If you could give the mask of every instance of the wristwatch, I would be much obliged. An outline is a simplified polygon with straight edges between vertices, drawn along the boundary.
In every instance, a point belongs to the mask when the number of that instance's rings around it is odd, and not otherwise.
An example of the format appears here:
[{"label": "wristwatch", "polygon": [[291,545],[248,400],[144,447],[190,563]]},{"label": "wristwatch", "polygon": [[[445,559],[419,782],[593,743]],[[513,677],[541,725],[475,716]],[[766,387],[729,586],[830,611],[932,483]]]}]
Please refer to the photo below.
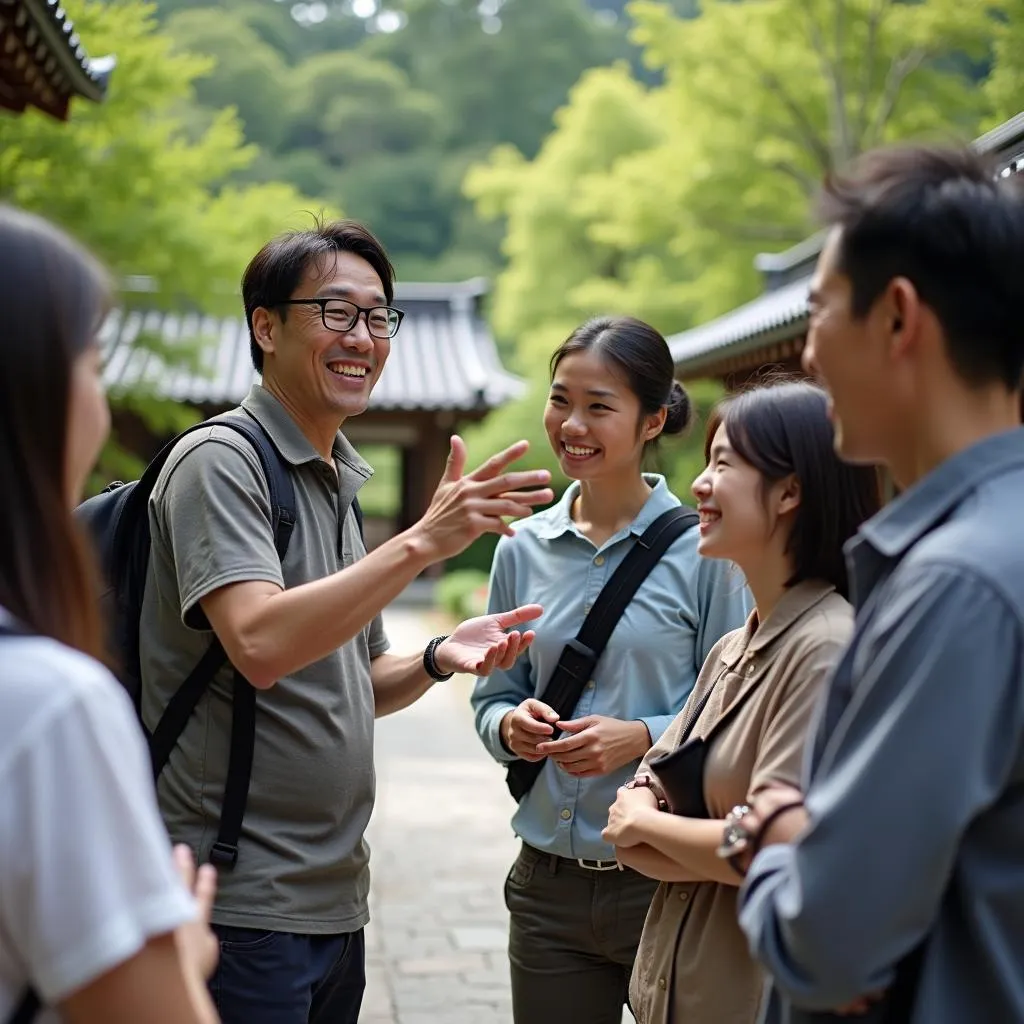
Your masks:
[{"label": "wristwatch", "polygon": [[635,776],[626,782],[624,788],[628,789],[645,788],[650,789],[658,801],[658,809],[661,811],[668,811],[668,805],[660,786],[654,780],[648,773],[642,773]]}]

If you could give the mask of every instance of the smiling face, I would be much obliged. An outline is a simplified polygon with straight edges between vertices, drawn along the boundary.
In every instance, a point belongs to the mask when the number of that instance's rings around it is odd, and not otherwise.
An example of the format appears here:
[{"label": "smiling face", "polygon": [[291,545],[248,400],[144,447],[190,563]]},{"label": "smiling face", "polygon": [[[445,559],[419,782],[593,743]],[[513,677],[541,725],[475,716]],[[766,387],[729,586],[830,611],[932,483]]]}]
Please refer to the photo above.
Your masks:
[{"label": "smiling face", "polygon": [[642,417],[639,399],[598,353],[591,349],[574,352],[562,358],[555,370],[544,416],[544,425],[550,444],[566,477],[581,481],[638,472],[645,443],[658,435],[664,423],[665,411]]},{"label": "smiling face", "polygon": [[780,519],[788,513],[793,513],[799,503],[799,489],[792,476],[768,485],[759,471],[737,453],[730,443],[724,425],[720,425],[713,438],[707,467],[694,481],[692,489],[698,503],[699,529],[698,552],[704,557],[731,560],[746,570],[761,563],[773,544],[779,550],[786,550],[788,524],[780,534]]},{"label": "smiling face", "polygon": [[[264,354],[264,380],[285,396],[295,408],[311,419],[327,419],[339,422],[364,411],[391,349],[391,339],[372,337],[362,313],[349,331],[339,332],[326,328],[318,304],[291,305],[274,310],[259,308],[253,312],[253,331]],[[351,252],[337,252],[309,265],[290,299],[344,299],[364,308],[386,305],[382,280],[367,261]]]},{"label": "smiling face", "polygon": [[831,399],[829,414],[833,424],[835,452],[848,462],[871,463],[884,459],[888,449],[887,438],[891,438],[901,419],[900,391],[904,376],[899,362],[891,358],[897,346],[893,323],[900,323],[892,288],[887,291],[862,318],[852,315],[852,283],[839,266],[841,238],[839,229],[833,229],[826,241],[810,286],[810,315],[807,339],[802,358],[804,369],[823,383]]}]

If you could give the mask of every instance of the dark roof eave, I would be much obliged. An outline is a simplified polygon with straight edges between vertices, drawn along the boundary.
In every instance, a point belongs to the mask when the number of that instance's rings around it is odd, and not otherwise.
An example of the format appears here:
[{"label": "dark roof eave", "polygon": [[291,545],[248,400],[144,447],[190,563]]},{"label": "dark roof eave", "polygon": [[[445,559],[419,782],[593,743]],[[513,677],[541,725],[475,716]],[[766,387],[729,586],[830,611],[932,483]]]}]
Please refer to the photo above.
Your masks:
[{"label": "dark roof eave", "polygon": [[[755,263],[758,269],[775,275],[794,274],[806,268],[805,275],[786,282],[777,291],[769,290],[757,299],[712,321],[668,338],[678,373],[688,377],[699,376],[703,371],[775,343],[794,339],[806,330],[806,306],[800,311],[789,310],[782,321],[771,325],[768,329],[734,333],[728,327],[749,308],[759,303],[771,304],[773,296],[808,283],[813,264],[824,240],[824,233],[819,233],[781,253],[757,256]],[[1024,110],[1017,115],[975,140],[971,145],[980,152],[996,154],[1006,163],[1000,174],[1024,173]]]},{"label": "dark roof eave", "polygon": [[806,313],[771,329],[740,338],[733,342],[716,349],[712,349],[689,358],[675,359],[677,374],[692,379],[709,375],[709,371],[717,371],[726,363],[732,364],[737,362],[747,355],[777,344],[795,340],[806,334],[808,318]]},{"label": "dark roof eave", "polygon": [[114,61],[113,56],[90,60],[73,29],[73,23],[68,20],[64,11],[55,0],[22,0],[23,5],[45,44],[67,78],[73,93],[95,102],[101,102],[105,96]]}]

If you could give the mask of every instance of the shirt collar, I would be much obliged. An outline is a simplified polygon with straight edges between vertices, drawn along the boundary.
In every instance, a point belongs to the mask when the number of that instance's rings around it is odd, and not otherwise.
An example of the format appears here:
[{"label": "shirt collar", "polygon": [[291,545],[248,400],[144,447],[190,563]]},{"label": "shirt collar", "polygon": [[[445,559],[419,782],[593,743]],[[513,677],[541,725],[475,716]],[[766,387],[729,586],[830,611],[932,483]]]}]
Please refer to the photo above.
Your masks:
[{"label": "shirt collar", "polygon": [[764,623],[758,623],[756,609],[751,612],[744,628],[731,635],[723,646],[720,657],[722,662],[729,668],[734,668],[745,654],[752,654],[765,649],[777,640],[827,597],[835,592],[835,586],[822,580],[805,580],[787,589]]},{"label": "shirt collar", "polygon": [[[641,510],[631,524],[612,539],[620,539],[624,531],[640,536],[660,514],[679,506],[680,502],[670,490],[664,477],[658,474],[644,474],[644,478],[652,490]],[[558,503],[541,514],[545,519],[536,526],[535,535],[543,539],[555,539],[568,532],[579,534],[572,517],[572,506],[580,491],[579,481],[573,481],[567,489]]]},{"label": "shirt collar", "polygon": [[861,527],[858,536],[850,542],[849,551],[853,551],[865,542],[886,558],[894,558],[904,553],[984,481],[1024,466],[1024,428],[1016,428],[982,440],[948,459],[891,502]]},{"label": "shirt collar", "polygon": [[[265,429],[282,457],[294,467],[323,459],[278,399],[269,391],[259,384],[254,384],[240,406],[254,417]],[[332,456],[364,480],[373,474],[371,469],[339,430],[332,447]]]}]

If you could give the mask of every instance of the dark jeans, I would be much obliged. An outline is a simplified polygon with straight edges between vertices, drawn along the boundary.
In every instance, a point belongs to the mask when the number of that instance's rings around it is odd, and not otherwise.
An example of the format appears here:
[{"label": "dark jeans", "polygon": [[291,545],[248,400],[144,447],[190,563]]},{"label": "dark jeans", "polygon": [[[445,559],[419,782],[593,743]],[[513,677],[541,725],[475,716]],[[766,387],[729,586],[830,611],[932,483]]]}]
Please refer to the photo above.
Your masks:
[{"label": "dark jeans", "polygon": [[619,1024],[628,998],[628,985],[646,915],[658,883],[629,869],[594,871],[524,846],[505,883],[505,900],[510,913],[509,951],[515,1024],[564,1024],[573,1020],[590,1024]]},{"label": "dark jeans", "polygon": [[220,940],[220,959],[209,987],[223,1024],[357,1024],[365,983],[365,952],[363,931],[340,935],[304,935],[215,925],[214,929]]}]

